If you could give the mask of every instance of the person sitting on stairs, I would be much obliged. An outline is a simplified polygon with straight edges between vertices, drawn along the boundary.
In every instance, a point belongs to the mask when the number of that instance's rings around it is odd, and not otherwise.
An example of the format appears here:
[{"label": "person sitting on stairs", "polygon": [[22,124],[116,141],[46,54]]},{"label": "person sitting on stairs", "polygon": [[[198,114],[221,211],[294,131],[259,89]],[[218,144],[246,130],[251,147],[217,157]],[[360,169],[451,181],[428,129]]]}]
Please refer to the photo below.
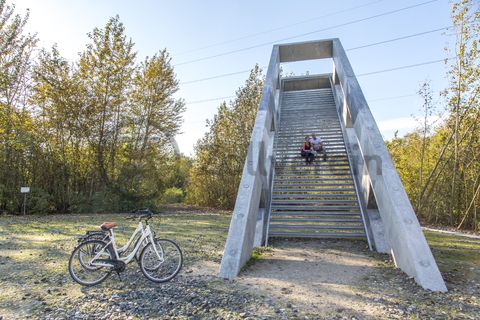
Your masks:
[{"label": "person sitting on stairs", "polygon": [[305,158],[306,162],[306,164],[309,164],[313,162],[315,156],[313,150],[312,145],[310,141],[310,137],[308,136],[306,136],[301,151],[301,156]]},{"label": "person sitting on stairs", "polygon": [[317,152],[318,153],[323,153],[323,160],[326,161],[326,157],[327,157],[324,145],[320,138],[316,137],[316,135],[314,134],[312,134],[310,139],[309,141],[311,144],[313,148],[313,150]]}]

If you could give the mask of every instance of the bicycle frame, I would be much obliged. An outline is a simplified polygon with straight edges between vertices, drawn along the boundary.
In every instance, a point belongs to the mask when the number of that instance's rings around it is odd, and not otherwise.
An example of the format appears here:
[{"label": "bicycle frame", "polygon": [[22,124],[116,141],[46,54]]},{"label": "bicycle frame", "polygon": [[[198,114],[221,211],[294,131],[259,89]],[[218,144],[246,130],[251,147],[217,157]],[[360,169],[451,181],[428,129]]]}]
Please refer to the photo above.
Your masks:
[{"label": "bicycle frame", "polygon": [[[116,246],[116,244],[113,230],[110,230],[110,241],[106,243],[105,247],[96,254],[89,262],[90,265],[95,266],[100,266],[111,267],[111,264],[95,261],[105,254],[106,247],[112,246],[115,256],[116,260],[121,261],[127,264],[135,257],[137,252],[144,241],[154,244],[154,237],[149,225],[144,228],[142,222],[139,222],[139,224],[127,243],[123,247],[118,249]],[[129,247],[132,242],[138,233],[142,233],[141,234],[140,238],[133,250],[130,254],[124,257],[120,257],[119,252],[122,253],[126,251]],[[154,250],[158,257],[161,263],[163,262],[163,254],[161,255],[158,251],[155,245],[153,245]]]}]

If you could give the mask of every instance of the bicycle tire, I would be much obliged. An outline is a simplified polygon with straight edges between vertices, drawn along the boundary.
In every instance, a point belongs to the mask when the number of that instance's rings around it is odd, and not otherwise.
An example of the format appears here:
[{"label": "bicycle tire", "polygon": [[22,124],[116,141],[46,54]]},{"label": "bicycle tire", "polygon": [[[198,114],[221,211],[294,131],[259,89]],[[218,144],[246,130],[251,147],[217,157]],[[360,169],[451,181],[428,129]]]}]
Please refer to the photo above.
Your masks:
[{"label": "bicycle tire", "polygon": [[[154,250],[152,250],[153,243],[149,242],[143,249],[140,255],[140,269],[146,278],[153,282],[160,283],[169,281],[177,275],[183,266],[183,254],[179,246],[173,241],[169,239],[154,239],[155,245],[158,245],[157,250],[162,252],[163,261],[158,261],[159,259]],[[157,277],[151,274],[156,273],[161,269],[164,270],[169,266],[164,262],[168,260],[172,267],[165,271],[166,275],[167,276]],[[146,255],[151,255],[153,260],[158,260],[154,263],[159,263],[158,266],[154,267],[147,265],[146,260],[150,257]],[[168,256],[175,254],[175,257]]]},{"label": "bicycle tire", "polygon": [[[105,249],[109,256],[109,259],[113,259],[115,256],[111,247],[106,245],[108,244],[103,241],[99,240],[88,240],[83,242],[75,248],[71,255],[69,259],[68,267],[69,273],[73,280],[78,283],[84,286],[92,286],[97,285],[104,281],[112,273],[112,268],[107,267],[103,267],[85,268],[84,266],[85,262],[80,259],[80,256],[77,257],[82,251],[88,253],[98,247],[99,248]],[[82,270],[75,271],[74,266],[75,260],[78,260],[82,269],[91,272],[91,273],[96,272],[100,274],[97,280],[91,281],[86,281],[80,278],[77,273],[81,273]],[[94,251],[90,254],[93,254],[97,251]],[[93,249],[88,248],[90,245]]]}]

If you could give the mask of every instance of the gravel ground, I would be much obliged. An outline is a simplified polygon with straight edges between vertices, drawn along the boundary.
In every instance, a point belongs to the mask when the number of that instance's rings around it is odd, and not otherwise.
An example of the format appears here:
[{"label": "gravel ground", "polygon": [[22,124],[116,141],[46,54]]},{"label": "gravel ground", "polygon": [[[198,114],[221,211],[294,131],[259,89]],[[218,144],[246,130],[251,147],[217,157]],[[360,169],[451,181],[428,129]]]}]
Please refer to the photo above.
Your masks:
[{"label": "gravel ground", "polygon": [[[370,253],[362,241],[282,240],[272,241],[269,249],[258,251],[256,257],[235,281],[218,279],[217,274],[229,221],[229,216],[201,212],[193,214],[189,211],[161,217],[155,228],[163,236],[177,240],[185,253],[185,266],[179,275],[169,283],[155,284],[145,279],[135,262],[130,264],[120,278],[115,273],[101,285],[90,288],[81,287],[71,280],[65,268],[69,254],[74,246],[73,236],[88,229],[94,229],[102,220],[112,220],[112,215],[29,217],[0,217],[0,319],[318,319],[480,319],[480,244],[478,240],[431,232],[426,234],[449,289],[448,293],[433,293],[420,288],[402,272],[395,268],[389,256]],[[135,226],[119,227],[117,233],[127,235]]]}]

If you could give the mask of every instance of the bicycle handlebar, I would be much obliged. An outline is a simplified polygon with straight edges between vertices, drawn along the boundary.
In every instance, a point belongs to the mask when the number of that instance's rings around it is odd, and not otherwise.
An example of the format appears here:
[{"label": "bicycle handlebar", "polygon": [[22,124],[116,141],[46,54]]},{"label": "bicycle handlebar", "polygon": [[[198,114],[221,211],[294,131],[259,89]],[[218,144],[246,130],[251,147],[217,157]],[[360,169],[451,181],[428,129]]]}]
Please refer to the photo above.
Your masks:
[{"label": "bicycle handlebar", "polygon": [[126,219],[131,220],[139,219],[144,219],[148,220],[152,218],[153,213],[149,208],[146,208],[142,209],[138,209],[131,212],[131,213],[136,214],[126,218]]}]

